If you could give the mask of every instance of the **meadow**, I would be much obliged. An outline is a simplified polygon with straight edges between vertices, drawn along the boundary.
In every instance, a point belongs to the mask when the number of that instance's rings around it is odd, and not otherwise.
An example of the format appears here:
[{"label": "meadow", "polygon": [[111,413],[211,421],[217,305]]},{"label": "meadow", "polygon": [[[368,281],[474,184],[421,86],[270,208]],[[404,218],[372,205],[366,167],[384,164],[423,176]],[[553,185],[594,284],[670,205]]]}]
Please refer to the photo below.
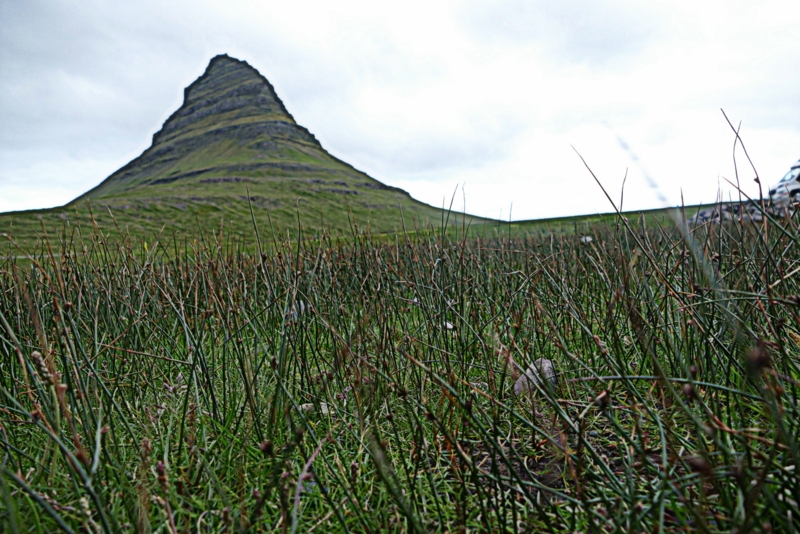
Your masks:
[{"label": "meadow", "polygon": [[[543,227],[472,234],[465,224],[378,237],[356,228],[347,238],[278,234],[261,227],[248,244],[211,231],[193,240],[149,240],[64,227],[27,258],[10,252],[0,264],[0,525],[10,532],[257,532],[794,532],[799,521],[800,261],[797,220],[742,223],[696,228],[630,215],[554,233]],[[557,376],[516,395],[513,387],[523,370],[538,358],[552,360]]]}]

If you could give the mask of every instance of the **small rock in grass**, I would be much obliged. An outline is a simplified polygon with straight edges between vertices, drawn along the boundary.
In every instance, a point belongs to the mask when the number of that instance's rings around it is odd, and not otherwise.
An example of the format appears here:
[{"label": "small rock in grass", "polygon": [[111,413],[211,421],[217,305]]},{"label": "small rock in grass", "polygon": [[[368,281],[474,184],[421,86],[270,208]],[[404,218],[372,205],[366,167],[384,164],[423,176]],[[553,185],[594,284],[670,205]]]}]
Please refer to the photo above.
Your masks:
[{"label": "small rock in grass", "polygon": [[552,386],[556,385],[557,380],[553,363],[548,359],[541,358],[534,361],[520,378],[516,382],[514,386],[514,393],[518,395],[524,391],[537,391],[536,383],[540,384],[544,387],[543,381],[546,380],[550,382]]},{"label": "small rock in grass", "polygon": [[581,236],[580,238],[580,242],[583,244],[587,245],[593,242],[593,238],[592,237],[587,235],[588,236]]},{"label": "small rock in grass", "polygon": [[[300,404],[299,409],[300,411],[306,413],[315,411],[315,405],[311,403]],[[325,402],[319,404],[320,411],[323,415],[327,415],[333,411]]]}]

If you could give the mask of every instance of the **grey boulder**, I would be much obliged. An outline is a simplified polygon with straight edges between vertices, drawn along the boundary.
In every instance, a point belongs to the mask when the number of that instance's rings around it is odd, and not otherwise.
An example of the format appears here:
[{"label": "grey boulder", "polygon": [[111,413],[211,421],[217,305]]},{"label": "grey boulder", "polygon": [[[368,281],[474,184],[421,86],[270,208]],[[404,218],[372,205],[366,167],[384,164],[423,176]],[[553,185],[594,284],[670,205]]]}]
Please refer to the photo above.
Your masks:
[{"label": "grey boulder", "polygon": [[545,388],[544,380],[550,382],[551,386],[556,386],[557,380],[554,366],[552,360],[541,358],[534,361],[516,382],[514,385],[514,393],[518,395],[524,391],[537,391],[537,384]]}]

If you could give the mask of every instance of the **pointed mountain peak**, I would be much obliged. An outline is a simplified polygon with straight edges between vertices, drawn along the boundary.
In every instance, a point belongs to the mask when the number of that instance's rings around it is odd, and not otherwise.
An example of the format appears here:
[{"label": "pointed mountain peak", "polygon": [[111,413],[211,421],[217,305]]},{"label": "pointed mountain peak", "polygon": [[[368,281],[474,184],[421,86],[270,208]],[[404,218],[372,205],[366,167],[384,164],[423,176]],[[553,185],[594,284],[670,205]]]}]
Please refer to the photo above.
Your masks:
[{"label": "pointed mountain peak", "polygon": [[255,121],[276,121],[296,124],[268,80],[255,69],[246,62],[224,54],[213,57],[203,75],[185,89],[183,105],[167,120],[161,130],[153,136],[153,146],[166,142],[212,123],[217,124],[242,124]]},{"label": "pointed mountain peak", "polygon": [[186,183],[185,178],[193,177],[214,178],[216,174],[240,173],[243,165],[266,167],[273,164],[265,160],[285,159],[288,154],[307,153],[329,157],[317,140],[307,129],[297,124],[267,79],[248,63],[224,54],[212,58],[203,74],[185,89],[183,104],[165,122],[160,130],[153,135],[152,145],[140,156],[113,174],[95,188],[78,198],[113,195],[145,186]]},{"label": "pointed mountain peak", "polygon": [[210,60],[208,69],[216,62],[231,62],[243,65],[250,66],[246,61],[237,59],[232,57],[225,53],[219,54],[215,56]]}]

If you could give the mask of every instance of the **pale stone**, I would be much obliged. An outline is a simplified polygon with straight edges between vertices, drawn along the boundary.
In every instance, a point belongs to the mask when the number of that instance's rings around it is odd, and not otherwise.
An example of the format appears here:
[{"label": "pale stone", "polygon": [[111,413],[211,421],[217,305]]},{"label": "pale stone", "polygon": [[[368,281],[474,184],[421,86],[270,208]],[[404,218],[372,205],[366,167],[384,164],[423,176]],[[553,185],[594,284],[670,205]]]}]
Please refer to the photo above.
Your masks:
[{"label": "pale stone", "polygon": [[[328,415],[332,413],[333,409],[328,406],[327,403],[323,402],[319,404],[319,409],[320,413],[324,415]],[[299,406],[299,410],[302,412],[307,413],[315,411],[315,405],[311,403],[306,403]]]},{"label": "pale stone", "polygon": [[554,366],[551,360],[542,358],[534,361],[517,381],[514,385],[514,393],[518,395],[524,391],[537,391],[536,383],[544,386],[543,380],[549,381],[553,387],[557,384],[557,379]]}]

